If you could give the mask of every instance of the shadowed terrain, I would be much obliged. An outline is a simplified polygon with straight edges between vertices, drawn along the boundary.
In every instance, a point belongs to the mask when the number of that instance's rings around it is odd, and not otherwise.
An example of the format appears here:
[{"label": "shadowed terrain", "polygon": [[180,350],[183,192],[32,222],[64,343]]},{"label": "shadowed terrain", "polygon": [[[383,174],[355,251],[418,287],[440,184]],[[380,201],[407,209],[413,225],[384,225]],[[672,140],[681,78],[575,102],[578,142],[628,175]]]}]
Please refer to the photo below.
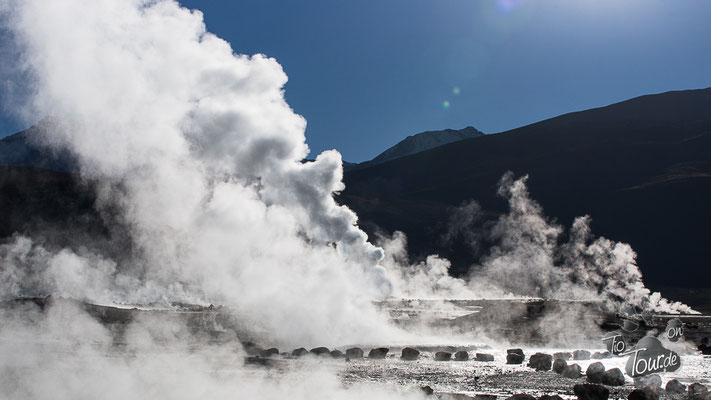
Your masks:
[{"label": "shadowed terrain", "polygon": [[[486,240],[473,249],[462,236],[446,242],[442,240],[454,208],[475,199],[484,210],[477,226],[482,227],[508,210],[505,200],[496,195],[497,182],[507,170],[518,176],[529,174],[528,187],[533,199],[542,204],[545,214],[568,227],[576,216],[591,215],[593,234],[630,244],[637,253],[646,284],[653,289],[674,292],[677,298],[706,309],[711,300],[707,290],[711,252],[708,232],[711,198],[711,88],[644,96],[605,107],[568,114],[509,131],[454,143],[345,174],[346,189],[338,199],[357,212],[362,226],[368,233],[402,231],[407,234],[410,254],[417,258],[436,253],[453,260],[453,274],[463,274],[487,251]],[[697,288],[691,292],[680,288]]]}]

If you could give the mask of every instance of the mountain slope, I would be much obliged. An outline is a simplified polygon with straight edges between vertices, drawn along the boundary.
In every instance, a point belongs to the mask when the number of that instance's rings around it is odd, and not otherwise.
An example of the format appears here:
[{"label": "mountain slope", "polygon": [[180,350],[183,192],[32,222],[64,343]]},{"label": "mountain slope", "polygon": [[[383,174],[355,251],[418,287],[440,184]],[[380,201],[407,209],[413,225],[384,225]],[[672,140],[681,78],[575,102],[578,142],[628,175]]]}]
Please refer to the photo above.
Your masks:
[{"label": "mountain slope", "polygon": [[483,249],[473,251],[461,241],[443,243],[441,239],[454,208],[471,199],[479,201],[490,221],[508,209],[505,202],[495,194],[497,182],[507,170],[519,176],[529,174],[529,189],[533,198],[543,206],[545,213],[564,225],[570,225],[574,217],[587,214],[592,217],[594,234],[629,243],[638,253],[638,261],[648,285],[698,286],[708,282],[708,269],[711,262],[711,238],[708,234],[711,214],[711,88],[666,93],[641,97],[597,109],[572,113],[501,133],[451,144],[345,174],[346,189],[338,199],[357,212],[363,227],[371,236],[379,230],[402,230],[408,235],[410,250],[416,257],[437,253],[452,259],[454,273],[463,273],[483,254]]},{"label": "mountain slope", "polygon": [[382,163],[398,158],[424,151],[450,143],[472,138],[484,136],[484,133],[470,126],[459,130],[448,129],[440,131],[427,131],[415,135],[409,136],[383,152],[371,160],[368,164],[372,165]]}]

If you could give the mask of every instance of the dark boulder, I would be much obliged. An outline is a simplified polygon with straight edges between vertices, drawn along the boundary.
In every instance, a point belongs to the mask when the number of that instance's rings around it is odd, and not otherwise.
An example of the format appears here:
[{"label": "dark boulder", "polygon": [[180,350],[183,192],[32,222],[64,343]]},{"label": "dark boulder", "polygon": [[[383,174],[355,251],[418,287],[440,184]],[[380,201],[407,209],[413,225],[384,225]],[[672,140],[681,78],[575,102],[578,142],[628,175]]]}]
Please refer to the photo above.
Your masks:
[{"label": "dark boulder", "polygon": [[535,400],[537,399],[533,396],[528,394],[516,394],[505,399],[508,400]]},{"label": "dark boulder", "polygon": [[567,362],[563,359],[555,359],[552,366],[552,369],[555,373],[562,374],[565,370],[567,366]]},{"label": "dark boulder", "polygon": [[584,350],[577,350],[573,352],[573,359],[576,360],[589,360],[591,356],[591,352]]},{"label": "dark boulder", "polygon": [[567,366],[566,366],[565,370],[562,373],[563,376],[567,378],[574,379],[580,378],[582,375],[580,366],[576,364],[572,364]]},{"label": "dark boulder", "polygon": [[279,355],[279,350],[276,348],[269,348],[271,349],[262,350],[260,351],[259,356],[265,358],[274,357]]},{"label": "dark boulder", "polygon": [[360,348],[350,348],[346,350],[346,357],[350,359],[354,359],[363,358],[364,354],[364,351]]},{"label": "dark boulder", "polygon": [[452,354],[448,352],[440,351],[438,352],[436,352],[434,356],[434,360],[439,361],[450,361],[451,359]]},{"label": "dark boulder", "polygon": [[627,400],[658,400],[659,396],[658,392],[655,391],[648,387],[640,389],[639,388],[635,389],[628,395]]},{"label": "dark boulder", "polygon": [[624,385],[625,381],[624,376],[622,372],[619,368],[614,368],[605,372],[603,376],[603,381],[602,379],[603,384],[610,386],[620,386]]},{"label": "dark boulder", "polygon": [[511,349],[507,350],[507,364],[520,364],[524,362],[525,357],[523,352],[522,349]]},{"label": "dark boulder", "polygon": [[[486,394],[476,394],[473,398],[473,400],[497,400],[497,396],[496,395]],[[471,399],[471,398],[472,397],[468,398]]]},{"label": "dark boulder", "polygon": [[707,337],[703,337],[705,338],[702,338],[699,345],[698,346],[699,352],[700,350],[703,355],[711,355],[711,338]]},{"label": "dark boulder", "polygon": [[686,394],[686,386],[684,385],[676,379],[674,379],[667,382],[665,389],[668,395],[682,395]]},{"label": "dark boulder", "polygon": [[433,394],[434,392],[434,390],[429,386],[421,386],[420,389],[421,390],[428,396]]},{"label": "dark boulder", "polygon": [[490,354],[484,353],[476,353],[475,358],[476,361],[485,362],[489,362],[494,361],[494,356]]},{"label": "dark boulder", "polygon": [[576,384],[573,389],[575,394],[579,400],[607,400],[610,394],[609,389],[601,385],[595,384]]},{"label": "dark boulder", "polygon": [[309,354],[308,350],[307,350],[304,348],[299,348],[292,351],[291,355],[295,357],[301,357],[306,355]]},{"label": "dark boulder", "polygon": [[596,352],[590,357],[593,359],[605,359],[610,357],[610,353],[606,351],[604,352]]},{"label": "dark boulder", "polygon": [[548,354],[540,353],[534,353],[529,359],[528,367],[535,369],[537,371],[547,371],[551,370],[552,362],[552,356]]},{"label": "dark boulder", "polygon": [[553,356],[554,360],[559,359],[565,360],[566,361],[571,359],[572,358],[572,354],[568,352],[556,352],[558,353],[554,353]]},{"label": "dark boulder", "polygon": [[636,388],[641,389],[645,388],[649,388],[655,392],[659,392],[662,385],[662,381],[661,377],[657,374],[649,374],[651,375],[642,376],[634,379],[634,384]]},{"label": "dark boulder", "polygon": [[399,357],[403,360],[411,361],[416,360],[419,358],[420,352],[413,348],[407,347],[402,350],[401,357]]},{"label": "dark boulder", "polygon": [[556,395],[543,395],[539,397],[539,400],[563,400],[560,396]]},{"label": "dark boulder", "polygon": [[696,383],[691,384],[688,388],[688,395],[689,399],[694,400],[700,400],[705,398],[708,392],[708,388],[702,384]]},{"label": "dark boulder", "polygon": [[586,374],[586,378],[588,382],[597,384],[601,383],[605,372],[605,366],[600,362],[594,362],[587,367]]},{"label": "dark boulder", "polygon": [[469,353],[466,351],[457,351],[454,355],[454,359],[457,361],[465,361],[469,360]]},{"label": "dark boulder", "polygon": [[330,356],[330,352],[331,353],[329,349],[325,347],[318,347],[310,350],[310,354],[318,356],[326,356],[326,355]]},{"label": "dark boulder", "polygon": [[247,341],[248,342],[243,342],[242,345],[246,353],[250,356],[258,356],[262,350],[262,349],[255,344],[255,343]]},{"label": "dark boulder", "polygon": [[390,349],[382,347],[381,348],[377,348],[371,349],[368,355],[369,360],[370,359],[385,359],[386,356]]},{"label": "dark boulder", "polygon": [[330,352],[331,357],[336,358],[344,358],[345,356],[343,352],[339,350],[334,350]]}]

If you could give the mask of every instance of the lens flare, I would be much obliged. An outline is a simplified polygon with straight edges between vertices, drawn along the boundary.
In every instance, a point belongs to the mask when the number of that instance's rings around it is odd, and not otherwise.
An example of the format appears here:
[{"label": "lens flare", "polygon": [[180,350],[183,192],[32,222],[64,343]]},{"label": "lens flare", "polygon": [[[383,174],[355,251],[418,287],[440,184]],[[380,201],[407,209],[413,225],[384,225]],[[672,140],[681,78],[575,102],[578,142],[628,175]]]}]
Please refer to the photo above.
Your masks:
[{"label": "lens flare", "polygon": [[442,103],[442,108],[445,109],[445,110],[450,108],[451,104],[449,100],[444,100]]},{"label": "lens flare", "polygon": [[459,95],[461,93],[461,89],[459,87],[455,86],[454,88],[453,86],[452,93],[455,95]]},{"label": "lens flare", "polygon": [[506,13],[510,12],[522,6],[525,0],[496,0],[496,5],[497,9],[501,12]]}]

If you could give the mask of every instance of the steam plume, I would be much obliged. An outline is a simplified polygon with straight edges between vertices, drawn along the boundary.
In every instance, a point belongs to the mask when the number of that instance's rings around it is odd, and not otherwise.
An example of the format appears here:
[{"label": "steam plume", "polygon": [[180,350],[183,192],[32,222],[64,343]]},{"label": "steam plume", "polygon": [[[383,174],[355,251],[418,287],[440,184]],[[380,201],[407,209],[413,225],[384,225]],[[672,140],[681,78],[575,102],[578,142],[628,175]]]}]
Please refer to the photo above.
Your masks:
[{"label": "steam plume", "polygon": [[341,341],[376,328],[363,328],[363,321],[379,321],[368,302],[389,295],[390,285],[378,263],[383,255],[357,226],[355,213],[333,201],[333,193],[343,189],[340,153],[328,150],[309,163],[300,162],[309,152],[304,136],[306,122],[284,102],[283,87],[288,79],[278,62],[263,55],[246,56],[235,54],[227,42],[206,31],[201,13],[180,7],[175,1],[103,0],[88,3],[76,0],[47,1],[30,0],[3,2],[5,19],[22,51],[22,71],[34,78],[32,94],[22,108],[32,115],[54,115],[52,134],[40,139],[51,148],[69,150],[77,159],[84,179],[100,181],[98,210],[116,210],[131,240],[130,251],[121,259],[106,259],[100,254],[68,249],[55,253],[28,238],[19,238],[3,250],[4,263],[14,276],[3,296],[51,291],[90,301],[145,303],[180,301],[224,304],[248,310],[263,310],[259,319],[285,341]]},{"label": "steam plume", "polygon": [[481,207],[471,201],[456,211],[456,224],[449,232],[469,239],[471,246],[478,248],[480,239],[485,238],[495,243],[479,264],[472,266],[469,277],[459,279],[450,277],[448,271],[450,263],[446,260],[430,255],[424,263],[410,265],[406,258],[406,241],[403,234],[397,232],[390,238],[381,238],[381,244],[386,250],[385,265],[394,284],[395,293],[416,298],[463,298],[501,296],[519,296],[577,300],[603,300],[614,312],[624,303],[642,306],[658,312],[694,312],[690,307],[678,302],[671,302],[657,293],[653,293],[644,285],[641,272],[636,263],[636,254],[628,244],[616,242],[602,237],[596,238],[591,233],[589,216],[577,217],[568,232],[568,242],[561,241],[566,229],[544,216],[541,206],[530,198],[526,185],[527,175],[516,180],[510,172],[500,179],[498,194],[508,200],[509,212],[501,216],[488,232],[473,229],[474,222],[478,220]]}]

